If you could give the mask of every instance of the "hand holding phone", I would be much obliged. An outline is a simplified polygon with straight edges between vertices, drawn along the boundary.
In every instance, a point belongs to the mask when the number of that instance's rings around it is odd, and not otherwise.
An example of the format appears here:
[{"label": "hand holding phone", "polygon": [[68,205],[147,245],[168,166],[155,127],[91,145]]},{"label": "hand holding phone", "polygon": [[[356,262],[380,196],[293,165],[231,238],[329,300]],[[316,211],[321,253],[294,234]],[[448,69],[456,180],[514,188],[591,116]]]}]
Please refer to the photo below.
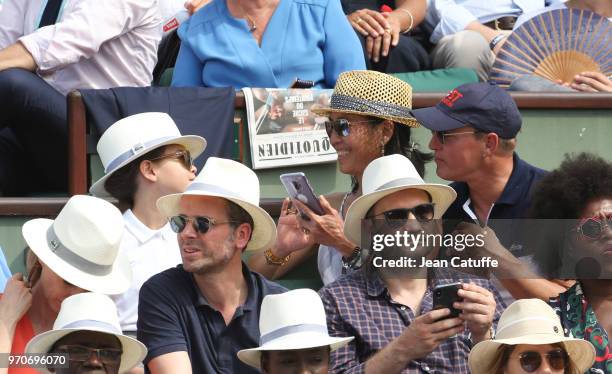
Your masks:
[{"label": "hand holding phone", "polygon": [[462,288],[462,284],[459,282],[454,283],[438,285],[434,288],[433,293],[433,309],[441,309],[448,308],[451,312],[446,318],[453,318],[458,317],[462,310],[453,307],[453,302],[461,302],[462,298],[458,295],[458,291]]},{"label": "hand holding phone", "polygon": [[283,174],[280,177],[281,181],[291,198],[300,201],[313,211],[316,215],[323,215],[324,211],[309,182],[304,173],[300,172]]}]

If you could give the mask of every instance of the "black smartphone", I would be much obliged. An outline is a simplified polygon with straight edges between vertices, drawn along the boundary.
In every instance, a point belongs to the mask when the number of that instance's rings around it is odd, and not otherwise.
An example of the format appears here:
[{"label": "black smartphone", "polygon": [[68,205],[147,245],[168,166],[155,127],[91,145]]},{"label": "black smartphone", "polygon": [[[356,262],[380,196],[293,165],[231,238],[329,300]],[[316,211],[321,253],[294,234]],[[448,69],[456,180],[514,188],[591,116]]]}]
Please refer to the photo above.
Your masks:
[{"label": "black smartphone", "polygon": [[442,309],[447,308],[451,311],[450,315],[444,318],[454,318],[458,316],[462,311],[453,307],[453,303],[462,301],[458,294],[458,290],[462,288],[462,284],[459,282],[455,282],[457,283],[453,283],[438,285],[433,289],[433,309]]},{"label": "black smartphone", "polygon": [[315,213],[322,216],[324,213],[319,201],[314,192],[305,174],[301,172],[297,172],[295,173],[288,173],[280,175],[280,179],[291,198],[298,200],[307,206]]},{"label": "black smartphone", "polygon": [[289,88],[296,89],[309,89],[313,87],[314,87],[314,81],[310,80],[304,80],[297,78],[295,78],[295,79],[292,83]]}]

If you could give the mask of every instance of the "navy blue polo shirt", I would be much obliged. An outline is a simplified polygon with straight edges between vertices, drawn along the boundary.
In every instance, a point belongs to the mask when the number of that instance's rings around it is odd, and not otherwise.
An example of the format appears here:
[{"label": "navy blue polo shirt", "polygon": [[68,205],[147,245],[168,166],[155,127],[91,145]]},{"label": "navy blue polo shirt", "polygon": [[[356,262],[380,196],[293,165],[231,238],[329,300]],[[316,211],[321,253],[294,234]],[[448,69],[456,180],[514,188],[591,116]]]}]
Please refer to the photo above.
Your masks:
[{"label": "navy blue polo shirt", "polygon": [[261,303],[265,295],[283,293],[286,289],[275,283],[269,281],[259,274],[250,271],[243,262],[243,273],[248,286],[248,295],[244,305],[238,307],[229,325],[225,324],[222,314],[213,308],[199,291],[192,274],[185,271],[182,265],[167,270],[152,277],[144,283],[140,291],[137,323],[138,339],[146,345],[149,351],[144,361],[145,365],[152,359],[164,354],[180,351],[186,351],[190,357],[193,374],[206,373],[260,373],[258,370],[241,362],[236,355],[239,350],[259,346],[259,319]]},{"label": "navy blue polo shirt", "polygon": [[[509,179],[501,195],[491,209],[488,220],[494,220],[488,224],[495,231],[502,244],[516,256],[521,257],[527,254],[520,238],[520,223],[519,219],[528,218],[532,202],[533,191],[537,184],[545,175],[546,171],[531,165],[520,159],[516,153],[513,153],[513,168]],[[444,220],[475,222],[477,218],[471,203],[469,187],[466,182],[454,182],[449,185],[457,192],[457,197],[443,216]],[[512,218],[517,221],[511,222]]]}]

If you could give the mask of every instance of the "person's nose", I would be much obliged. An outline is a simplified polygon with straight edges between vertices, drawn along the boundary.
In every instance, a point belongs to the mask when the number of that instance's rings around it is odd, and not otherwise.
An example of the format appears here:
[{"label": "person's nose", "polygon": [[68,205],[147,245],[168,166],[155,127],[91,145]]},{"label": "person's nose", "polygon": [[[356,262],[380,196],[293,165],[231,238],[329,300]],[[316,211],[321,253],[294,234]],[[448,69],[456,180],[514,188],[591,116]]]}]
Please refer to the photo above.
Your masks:
[{"label": "person's nose", "polygon": [[184,239],[192,239],[197,237],[198,233],[194,226],[193,220],[189,219],[186,223],[184,228],[183,229],[179,234],[180,237]]},{"label": "person's nose", "polygon": [[102,368],[104,367],[102,362],[99,356],[99,352],[95,350],[91,351],[88,359],[87,360],[83,365],[92,368]]}]

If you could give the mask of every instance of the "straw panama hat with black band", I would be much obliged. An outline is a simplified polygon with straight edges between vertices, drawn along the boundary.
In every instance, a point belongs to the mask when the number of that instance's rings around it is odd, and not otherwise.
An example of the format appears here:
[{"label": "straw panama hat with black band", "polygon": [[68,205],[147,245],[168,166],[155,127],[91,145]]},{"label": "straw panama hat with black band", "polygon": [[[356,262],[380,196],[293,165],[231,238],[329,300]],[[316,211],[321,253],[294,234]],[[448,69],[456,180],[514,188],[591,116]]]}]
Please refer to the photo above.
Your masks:
[{"label": "straw panama hat with black band", "polygon": [[377,158],[368,164],[364,172],[362,180],[363,185],[362,189],[363,195],[355,200],[348,209],[345,220],[344,231],[346,237],[354,243],[361,243],[361,221],[365,218],[368,211],[382,198],[395,192],[408,189],[419,189],[430,193],[434,206],[434,218],[439,220],[456,197],[456,192],[451,187],[441,184],[425,183],[410,160],[404,156],[398,154],[394,154]]},{"label": "straw panama hat with black band", "polygon": [[355,70],[341,73],[336,82],[331,98],[330,107],[310,110],[318,115],[328,116],[332,113],[345,113],[386,119],[413,127],[418,127],[419,123],[410,113],[412,106],[412,87],[407,83],[391,75],[369,70]]},{"label": "straw panama hat with black band", "polygon": [[475,345],[469,354],[468,363],[472,374],[489,374],[492,366],[497,359],[500,352],[499,348],[503,345],[517,345],[522,344],[535,345],[560,343],[564,348],[579,372],[584,373],[591,367],[595,359],[595,350],[591,343],[586,340],[566,337],[558,316],[552,307],[540,299],[522,299],[514,302],[503,312],[498,323],[495,339],[483,341]]},{"label": "straw panama hat with black band", "polygon": [[38,258],[42,262],[61,278],[68,282],[85,290],[112,295],[126,292],[132,281],[132,272],[127,256],[119,251],[124,226],[122,214],[114,205],[102,199],[84,195],[76,195],[71,197],[55,219],[38,218],[27,221],[22,227],[22,234],[28,246]]},{"label": "straw panama hat with black band", "polygon": [[260,370],[261,355],[262,351],[297,350],[328,346],[332,352],[348,344],[354,337],[330,337],[328,331],[325,310],[320,297],[313,289],[296,289],[280,294],[268,295],[264,297],[261,306],[259,325],[261,335],[259,347],[241,350],[236,354],[241,361]]},{"label": "straw panama hat with black band", "polygon": [[[111,298],[105,295],[97,293],[80,293],[64,299],[52,330],[44,332],[33,337],[28,343],[25,349],[25,353],[32,354],[47,354],[58,340],[73,332],[82,331],[94,331],[114,335],[120,342],[123,350],[118,373],[124,373],[139,364],[146,357],[147,350],[144,344],[135,339],[122,334],[115,304]],[[49,370],[37,369],[48,374]]]},{"label": "straw panama hat with black band", "polygon": [[179,203],[183,196],[208,196],[224,198],[233,202],[240,206],[253,218],[254,226],[250,241],[247,245],[246,250],[255,250],[266,249],[272,246],[276,238],[276,225],[270,215],[259,206],[260,200],[260,188],[258,176],[247,166],[232,160],[214,157],[209,157],[201,171],[189,185],[185,192],[167,195],[157,199],[157,206],[161,213],[168,218],[180,214]]},{"label": "straw panama hat with black band", "polygon": [[126,117],[116,122],[103,133],[97,145],[97,150],[104,168],[105,175],[92,185],[89,192],[97,197],[107,197],[111,196],[106,190],[104,185],[110,176],[118,170],[144,154],[160,147],[173,144],[181,145],[190,152],[193,159],[199,156],[204,150],[206,146],[206,140],[200,136],[192,135],[183,136],[175,123],[167,113],[155,112],[145,112]]}]

